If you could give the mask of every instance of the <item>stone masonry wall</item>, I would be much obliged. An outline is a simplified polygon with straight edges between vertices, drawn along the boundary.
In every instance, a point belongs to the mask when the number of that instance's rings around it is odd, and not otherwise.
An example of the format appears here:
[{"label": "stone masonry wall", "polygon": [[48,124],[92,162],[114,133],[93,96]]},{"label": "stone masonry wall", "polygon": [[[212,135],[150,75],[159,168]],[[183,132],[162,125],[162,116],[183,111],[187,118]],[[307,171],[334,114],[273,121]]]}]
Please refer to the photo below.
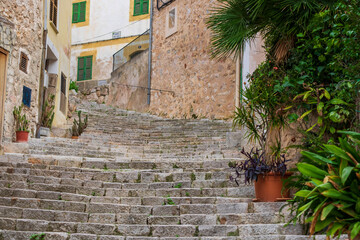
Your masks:
[{"label": "stone masonry wall", "polygon": [[125,109],[140,111],[144,111],[148,108],[147,101],[147,92],[148,70],[148,55],[149,51],[146,50],[132,58],[131,60],[120,67],[111,74],[112,76],[109,85],[109,94],[108,98],[106,102],[107,105],[116,106],[120,108]]},{"label": "stone masonry wall", "polygon": [[[236,68],[235,61],[232,59],[221,61],[211,59],[209,52],[211,32],[206,25],[206,19],[210,10],[216,2],[212,0],[177,0],[159,11],[156,9],[156,0],[154,0],[153,37],[152,88],[172,91],[176,94],[166,92],[152,91],[150,111],[157,114],[169,117],[190,117],[195,114],[198,117],[217,118],[225,118],[230,117],[235,109],[235,88]],[[166,37],[166,28],[168,12],[175,7],[177,8],[177,30],[173,35]]]},{"label": "stone masonry wall", "polygon": [[[12,113],[14,106],[18,106],[22,103],[23,87],[24,85],[32,89],[31,104],[30,108],[24,107],[28,118],[31,122],[30,126],[31,136],[33,136],[36,130],[36,125],[38,114],[38,92],[40,75],[42,46],[42,29],[43,1],[35,0],[0,0],[0,16],[12,22],[13,26],[5,21],[0,21],[0,47],[9,52],[7,70],[7,74],[4,123],[4,141],[10,141],[15,137],[14,120]],[[21,52],[23,52],[28,56],[29,60],[27,68],[27,73],[22,72],[19,68],[19,64]]]}]

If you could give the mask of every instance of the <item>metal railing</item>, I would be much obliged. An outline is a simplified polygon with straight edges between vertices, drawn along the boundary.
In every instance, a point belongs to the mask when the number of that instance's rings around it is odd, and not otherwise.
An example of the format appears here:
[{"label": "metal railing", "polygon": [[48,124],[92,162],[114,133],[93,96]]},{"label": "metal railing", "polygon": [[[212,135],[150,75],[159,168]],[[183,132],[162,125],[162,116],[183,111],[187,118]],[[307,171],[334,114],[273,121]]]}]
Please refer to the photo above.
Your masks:
[{"label": "metal railing", "polygon": [[114,71],[124,64],[131,60],[131,58],[138,54],[139,53],[148,49],[149,47],[150,40],[149,33],[149,29],[140,35],[131,42],[124,47],[113,55],[113,71]]}]

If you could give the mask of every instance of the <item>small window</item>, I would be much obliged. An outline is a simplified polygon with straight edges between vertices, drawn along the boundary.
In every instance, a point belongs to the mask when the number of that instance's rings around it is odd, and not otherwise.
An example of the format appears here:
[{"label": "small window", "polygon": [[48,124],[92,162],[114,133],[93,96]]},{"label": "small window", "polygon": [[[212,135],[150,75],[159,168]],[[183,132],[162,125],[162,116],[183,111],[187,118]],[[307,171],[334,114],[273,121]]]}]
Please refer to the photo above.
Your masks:
[{"label": "small window", "polygon": [[86,1],[83,2],[75,3],[73,4],[73,8],[72,23],[86,22]]},{"label": "small window", "polygon": [[149,12],[149,0],[134,0],[134,16],[146,14],[150,13]]},{"label": "small window", "polygon": [[50,0],[50,21],[52,21],[55,26],[57,26],[57,22],[58,6],[58,0]]},{"label": "small window", "polygon": [[31,103],[31,96],[32,90],[29,88],[25,86],[23,86],[23,97],[22,102],[25,106],[30,107]]},{"label": "small window", "polygon": [[175,9],[173,9],[169,11],[169,29],[171,29],[175,27],[175,16],[176,12]]},{"label": "small window", "polygon": [[66,88],[67,90],[66,86],[67,84],[66,79],[66,77],[62,72],[61,77],[61,88],[60,105],[60,111],[65,114],[66,112],[66,107],[67,103],[66,96]]},{"label": "small window", "polygon": [[20,70],[26,73],[27,73],[28,60],[29,60],[26,54],[22,52],[21,53],[19,67]]},{"label": "small window", "polygon": [[92,60],[93,56],[88,56],[84,57],[79,57],[78,60],[78,81],[87,80],[92,79]]},{"label": "small window", "polygon": [[167,14],[166,18],[167,20],[165,30],[165,37],[168,37],[177,32],[177,26],[178,22],[177,9],[175,6],[174,8],[170,9]]}]

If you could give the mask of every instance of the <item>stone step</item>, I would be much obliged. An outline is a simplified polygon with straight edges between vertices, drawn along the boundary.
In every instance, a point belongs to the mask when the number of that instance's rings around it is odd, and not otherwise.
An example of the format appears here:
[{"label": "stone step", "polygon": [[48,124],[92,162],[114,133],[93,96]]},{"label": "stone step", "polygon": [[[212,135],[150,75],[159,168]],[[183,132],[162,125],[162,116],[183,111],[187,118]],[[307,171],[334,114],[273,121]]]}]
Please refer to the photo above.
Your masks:
[{"label": "stone step", "polygon": [[291,225],[286,227],[282,224],[254,224],[232,225],[201,225],[197,226],[191,225],[143,225],[139,224],[135,225],[115,224],[84,223],[70,222],[60,222],[29,219],[22,219],[0,218],[1,230],[29,231],[48,232],[57,232],[78,233],[104,235],[138,236],[171,237],[182,237],[207,236],[211,237],[218,236],[222,237],[231,236],[241,236],[245,237],[250,236],[275,235],[302,235],[302,229],[300,225],[295,226]]}]

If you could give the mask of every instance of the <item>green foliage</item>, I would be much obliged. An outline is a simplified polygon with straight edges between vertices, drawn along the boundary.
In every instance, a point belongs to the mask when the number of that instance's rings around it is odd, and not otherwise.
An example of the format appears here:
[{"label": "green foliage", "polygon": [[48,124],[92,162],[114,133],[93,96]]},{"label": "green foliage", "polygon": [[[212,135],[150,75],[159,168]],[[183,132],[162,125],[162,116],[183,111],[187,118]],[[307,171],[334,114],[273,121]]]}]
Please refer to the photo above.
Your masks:
[{"label": "green foliage", "polygon": [[82,120],[81,115],[82,112],[80,111],[78,111],[78,116],[79,120],[74,119],[73,123],[72,132],[72,136],[80,136],[83,132],[87,126],[88,124],[88,115],[85,116],[84,120]]},{"label": "green foliage", "polygon": [[175,185],[174,188],[181,188],[182,187],[182,183],[179,183]]},{"label": "green foliage", "polygon": [[70,81],[69,91],[70,90],[76,90],[74,91],[78,92],[79,87],[76,82],[77,81]]},{"label": "green foliage", "polygon": [[306,223],[310,223],[310,235],[326,230],[328,236],[333,237],[350,232],[352,239],[359,234],[360,230],[360,163],[360,152],[356,150],[359,146],[360,140],[360,134],[355,132],[340,132],[348,135],[348,137],[339,138],[339,146],[331,144],[324,144],[322,149],[315,152],[302,151],[304,160],[296,165],[298,170],[302,175],[295,178],[293,184],[296,184],[298,190],[295,195],[294,199],[290,201],[292,205],[292,210],[296,211],[296,216],[291,220],[296,223],[303,215]]},{"label": "green foliage", "polygon": [[44,233],[40,233],[42,234],[34,234],[30,236],[30,240],[45,240],[45,238],[46,234]]},{"label": "green foliage", "polygon": [[229,57],[234,53],[239,55],[245,42],[255,38],[259,32],[266,37],[270,45],[271,51],[281,52],[281,49],[288,49],[292,44],[298,32],[302,32],[314,15],[315,14],[327,8],[336,1],[334,0],[295,0],[291,1],[287,0],[219,0],[217,6],[213,9],[207,22],[208,26],[213,32],[212,43],[212,55],[218,57]]},{"label": "green foliage", "polygon": [[54,113],[55,106],[54,101],[55,103],[55,95],[50,95],[48,99],[46,100],[45,101],[42,107],[41,126],[46,127],[51,129],[54,118],[55,112]]},{"label": "green foliage", "polygon": [[28,121],[25,113],[23,114],[22,115],[22,110],[24,106],[25,105],[22,105],[18,107],[15,106],[13,110],[13,114],[16,124],[16,131],[24,131],[29,132],[29,121]]}]

